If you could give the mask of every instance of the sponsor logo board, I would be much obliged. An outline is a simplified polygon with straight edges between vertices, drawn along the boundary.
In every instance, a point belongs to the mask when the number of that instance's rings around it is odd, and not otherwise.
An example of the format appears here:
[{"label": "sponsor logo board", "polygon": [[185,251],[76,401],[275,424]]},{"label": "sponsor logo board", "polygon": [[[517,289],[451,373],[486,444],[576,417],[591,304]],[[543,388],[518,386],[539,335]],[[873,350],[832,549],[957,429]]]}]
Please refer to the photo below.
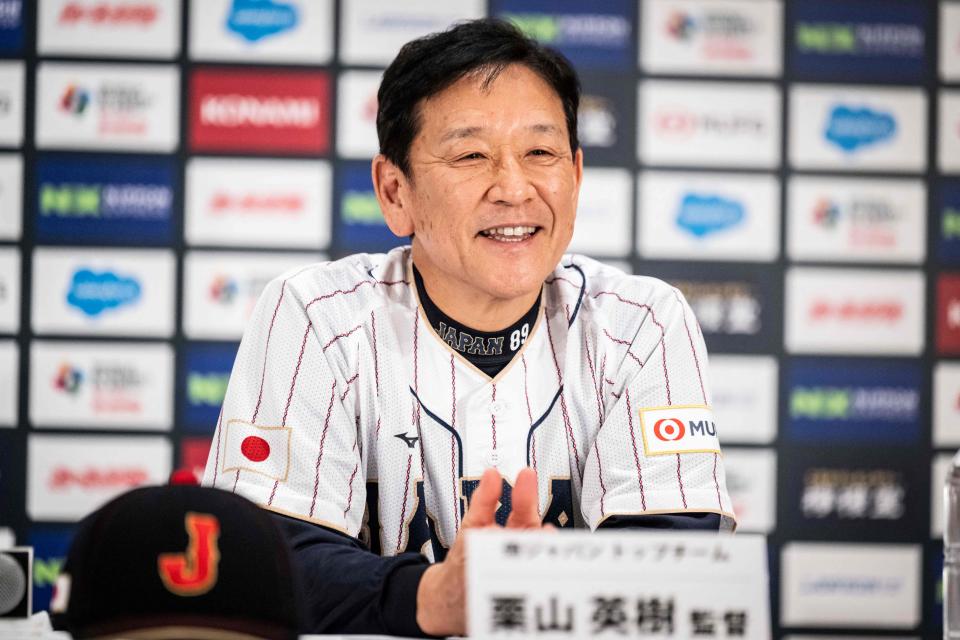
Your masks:
[{"label": "sponsor logo board", "polygon": [[737,532],[770,534],[776,528],[776,455],[772,449],[753,449],[730,447],[724,447],[723,458],[727,487],[737,519]]},{"label": "sponsor logo board", "polygon": [[627,165],[632,163],[635,155],[634,145],[636,138],[636,103],[637,93],[632,83],[623,82],[622,74],[591,73],[580,78],[582,87],[578,116],[578,139],[590,166],[615,165]]},{"label": "sponsor logo board", "polygon": [[186,429],[193,432],[213,433],[223,401],[238,348],[238,344],[211,344],[189,343],[183,355],[182,375],[179,392],[184,399],[181,422]]},{"label": "sponsor logo board", "polygon": [[195,60],[248,61],[256,63],[323,64],[331,60],[333,48],[333,0],[204,0],[191,4],[190,21],[190,57]]},{"label": "sponsor logo board", "polygon": [[320,253],[284,253],[280,254],[190,251],[183,260],[185,273],[183,329],[188,338],[195,339],[236,340],[240,339],[262,291],[270,281],[289,270],[316,262],[320,259]]},{"label": "sponsor logo board", "polygon": [[23,0],[0,0],[0,51],[7,52],[17,52],[22,48],[24,32]]},{"label": "sponsor logo board", "polygon": [[921,571],[921,550],[919,545],[897,544],[860,544],[789,542],[781,550],[781,626],[826,627],[911,628],[920,623]]},{"label": "sponsor logo board", "polygon": [[340,18],[340,60],[344,64],[385,66],[391,62],[402,46],[411,40],[435,32],[444,30],[457,21],[481,18],[485,15],[486,3],[482,0],[464,0],[454,3],[443,0],[413,0],[398,4],[389,0],[361,0],[342,4]]},{"label": "sponsor logo board", "polygon": [[630,253],[632,175],[627,169],[613,168],[586,168],[583,173],[574,232],[569,251],[600,256],[625,256]]},{"label": "sponsor logo board", "polygon": [[643,4],[640,65],[646,72],[705,75],[776,76],[781,71],[782,7],[780,2],[744,0],[649,0]]},{"label": "sponsor logo board", "polygon": [[346,252],[381,252],[407,243],[407,239],[395,236],[386,225],[372,186],[369,163],[352,162],[339,164],[336,178],[337,186],[335,201],[336,213],[334,236],[339,246],[339,250]]},{"label": "sponsor logo board", "polygon": [[16,240],[20,239],[22,228],[22,200],[23,164],[21,156],[13,154],[0,154],[0,240]]},{"label": "sponsor logo board", "polygon": [[13,334],[18,332],[20,324],[21,280],[21,257],[18,249],[13,247],[0,247],[0,334],[8,333]]},{"label": "sponsor logo board", "polygon": [[952,467],[952,460],[955,454],[939,453],[934,455],[931,465],[931,507],[930,538],[935,539],[942,539],[945,524],[944,501],[943,490]]},{"label": "sponsor logo board", "polygon": [[940,90],[939,95],[939,125],[938,129],[939,135],[937,148],[938,156],[938,166],[941,173],[954,174],[960,173],[960,90]]},{"label": "sponsor logo board", "polygon": [[686,258],[699,260],[772,261],[779,255],[779,183],[774,176],[737,174],[657,172],[641,172],[638,184],[638,252],[645,258]]},{"label": "sponsor logo board", "polygon": [[936,336],[937,353],[941,355],[953,355],[960,354],[960,274],[952,273],[939,273],[937,279]]},{"label": "sponsor logo board", "polygon": [[935,447],[953,447],[960,446],[960,363],[945,361],[940,361],[934,366],[933,377],[933,443]]},{"label": "sponsor logo board", "polygon": [[40,156],[36,170],[35,231],[39,242],[79,244],[117,244],[164,245],[173,241],[175,165],[170,159],[99,157],[92,163],[90,159],[67,156]]},{"label": "sponsor logo board", "polygon": [[791,259],[799,261],[876,262],[917,264],[924,260],[926,252],[926,188],[921,180],[889,179],[880,180],[793,176],[788,183],[788,219],[787,247]]},{"label": "sponsor logo board", "polygon": [[330,238],[330,213],[331,167],[327,161],[282,159],[278,160],[192,158],[187,162],[185,238],[191,245],[320,248],[326,246]]},{"label": "sponsor logo board", "polygon": [[27,512],[31,520],[75,522],[81,519],[114,497],[140,486],[165,484],[170,472],[172,449],[167,438],[152,436],[71,436],[30,434],[27,444]]},{"label": "sponsor logo board", "polygon": [[377,108],[378,108],[377,94],[382,75],[380,71],[364,71],[351,70],[341,73],[338,81],[337,112],[337,152],[340,157],[352,159],[371,159],[380,151],[376,127]]},{"label": "sponsor logo board", "polygon": [[[2,61],[0,65],[0,147],[18,147],[22,145],[24,137],[25,88],[25,70],[24,63],[20,61]],[[3,2],[0,0],[0,25],[2,25]]]},{"label": "sponsor logo board", "polygon": [[19,350],[16,342],[12,340],[0,340],[0,427],[16,427],[18,420],[19,384]]},{"label": "sponsor logo board", "polygon": [[42,0],[38,10],[38,52],[44,55],[85,55],[99,57],[160,58],[169,60],[178,54],[180,46],[181,2],[170,0]]},{"label": "sponsor logo board", "polygon": [[919,271],[810,268],[790,268],[786,275],[785,347],[789,353],[901,355],[920,355],[924,345],[924,307],[925,289],[923,273]]},{"label": "sponsor logo board", "polygon": [[73,537],[75,532],[72,527],[32,527],[28,534],[28,543],[34,550],[33,579],[33,611],[48,610],[57,579],[65,563]]},{"label": "sponsor logo board", "polygon": [[826,3],[809,0],[789,3],[788,14],[788,32],[790,36],[789,58],[791,71],[801,77],[830,79],[923,81],[928,74],[927,46],[932,16],[929,7],[921,3],[905,3],[879,0],[867,6],[856,1],[842,0]]},{"label": "sponsor logo board", "polygon": [[173,152],[179,145],[179,71],[173,65],[111,65],[54,63],[44,62],[37,67],[36,143],[39,148],[92,149],[134,151]]},{"label": "sponsor logo board", "polygon": [[599,4],[589,4],[571,0],[491,0],[490,14],[513,23],[528,35],[563,54],[580,69],[597,69],[630,70],[635,59],[633,25],[636,4],[626,0],[614,0]]},{"label": "sponsor logo board", "polygon": [[940,227],[937,240],[938,256],[941,261],[955,264],[960,263],[960,182],[956,181],[940,182],[938,189],[938,198],[935,205],[939,212],[939,223]]},{"label": "sponsor logo board", "polygon": [[32,319],[33,330],[38,334],[103,335],[169,337],[173,332],[175,258],[168,250],[119,250],[40,247],[36,249],[33,258],[33,282],[45,284],[33,288]]},{"label": "sponsor logo board", "polygon": [[325,154],[329,149],[330,96],[329,75],[322,71],[271,71],[228,69],[197,69],[190,76],[189,124],[190,148],[195,151],[277,152],[305,154]]},{"label": "sponsor logo board", "polygon": [[795,84],[790,90],[789,159],[792,166],[799,169],[832,169],[842,171],[891,171],[920,172],[926,169],[927,117],[926,97],[921,89],[878,87],[857,87]]},{"label": "sponsor logo board", "polygon": [[179,469],[189,469],[199,481],[203,479],[205,469],[211,446],[211,439],[208,437],[185,437],[180,441],[179,458],[180,462]]},{"label": "sponsor logo board", "polygon": [[827,359],[797,358],[790,361],[787,368],[787,432],[791,440],[818,445],[825,442],[871,444],[916,442],[920,435],[923,372],[918,362],[899,360]]},{"label": "sponsor logo board", "polygon": [[709,366],[710,396],[711,404],[722,431],[722,439],[724,443],[770,444],[774,441],[777,432],[778,366],[776,358],[769,356],[711,354]]},{"label": "sponsor logo board", "polygon": [[640,83],[638,96],[639,110],[638,151],[640,160],[647,164],[676,166],[774,168],[780,165],[781,127],[781,96],[778,88],[771,84],[648,80]]},{"label": "sponsor logo board", "polygon": [[118,428],[132,430],[168,430],[172,426],[173,382],[173,351],[168,344],[136,343],[89,343],[34,341],[31,346],[29,401],[29,416],[33,427]]},{"label": "sponsor logo board", "polygon": [[946,82],[954,82],[960,79],[960,4],[953,2],[941,2],[940,7],[940,18],[938,24],[940,30],[939,39],[939,66],[941,79]]}]

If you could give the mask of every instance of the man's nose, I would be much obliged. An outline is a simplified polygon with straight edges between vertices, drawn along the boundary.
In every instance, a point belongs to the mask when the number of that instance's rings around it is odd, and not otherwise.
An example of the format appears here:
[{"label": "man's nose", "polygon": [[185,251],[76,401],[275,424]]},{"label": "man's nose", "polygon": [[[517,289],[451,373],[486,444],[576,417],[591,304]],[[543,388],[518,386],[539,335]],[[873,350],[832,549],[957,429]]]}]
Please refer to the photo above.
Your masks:
[{"label": "man's nose", "polygon": [[507,153],[501,156],[494,169],[495,173],[493,183],[488,194],[490,199],[498,204],[511,205],[519,205],[531,199],[534,189],[523,163],[512,154]]}]

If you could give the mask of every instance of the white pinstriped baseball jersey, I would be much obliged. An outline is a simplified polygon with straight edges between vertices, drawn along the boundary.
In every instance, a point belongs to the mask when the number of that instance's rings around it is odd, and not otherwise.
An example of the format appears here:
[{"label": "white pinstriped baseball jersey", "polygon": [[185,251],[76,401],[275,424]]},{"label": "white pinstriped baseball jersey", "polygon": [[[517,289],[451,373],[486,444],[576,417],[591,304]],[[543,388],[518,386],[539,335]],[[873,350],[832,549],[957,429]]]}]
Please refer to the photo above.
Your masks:
[{"label": "white pinstriped baseball jersey", "polygon": [[[732,528],[734,520],[712,418],[706,374],[707,357],[699,327],[679,291],[656,279],[629,275],[581,256],[566,256],[545,283],[540,314],[525,344],[505,369],[492,380],[443,342],[427,323],[413,283],[409,247],[378,255],[355,255],[336,262],[306,266],[283,275],[266,288],[242,340],[211,449],[203,484],[236,491],[266,508],[362,538],[383,555],[419,550],[432,559],[442,559],[457,533],[470,495],[485,468],[495,465],[510,482],[525,465],[538,472],[540,512],[558,526],[597,526],[610,515],[704,512],[720,513],[722,528]],[[504,521],[511,505],[507,483],[498,519]]]}]

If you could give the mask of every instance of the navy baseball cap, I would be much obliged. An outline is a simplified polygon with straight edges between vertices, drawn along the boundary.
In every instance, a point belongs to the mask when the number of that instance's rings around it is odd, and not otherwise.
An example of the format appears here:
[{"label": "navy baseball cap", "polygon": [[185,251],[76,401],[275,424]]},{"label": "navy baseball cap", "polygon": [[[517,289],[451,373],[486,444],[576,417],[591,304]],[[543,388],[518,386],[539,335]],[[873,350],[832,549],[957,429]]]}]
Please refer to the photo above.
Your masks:
[{"label": "navy baseball cap", "polygon": [[82,520],[57,583],[51,606],[55,626],[68,630],[75,638],[161,638],[234,640],[249,639],[287,640],[297,637],[299,617],[290,548],[268,513],[242,497],[221,490],[195,486],[141,487],[116,498]]}]

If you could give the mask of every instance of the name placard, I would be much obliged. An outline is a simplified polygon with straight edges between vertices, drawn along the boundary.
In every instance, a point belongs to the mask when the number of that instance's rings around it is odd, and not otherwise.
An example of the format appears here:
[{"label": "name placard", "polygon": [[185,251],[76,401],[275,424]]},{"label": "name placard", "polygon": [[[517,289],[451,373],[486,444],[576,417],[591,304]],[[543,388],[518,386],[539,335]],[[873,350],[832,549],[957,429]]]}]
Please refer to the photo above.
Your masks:
[{"label": "name placard", "polygon": [[491,530],[469,531],[467,540],[468,620],[469,636],[482,638],[521,637],[554,638],[728,638],[767,640],[771,637],[766,542],[762,535],[721,535],[705,532],[586,531],[566,532]]}]

